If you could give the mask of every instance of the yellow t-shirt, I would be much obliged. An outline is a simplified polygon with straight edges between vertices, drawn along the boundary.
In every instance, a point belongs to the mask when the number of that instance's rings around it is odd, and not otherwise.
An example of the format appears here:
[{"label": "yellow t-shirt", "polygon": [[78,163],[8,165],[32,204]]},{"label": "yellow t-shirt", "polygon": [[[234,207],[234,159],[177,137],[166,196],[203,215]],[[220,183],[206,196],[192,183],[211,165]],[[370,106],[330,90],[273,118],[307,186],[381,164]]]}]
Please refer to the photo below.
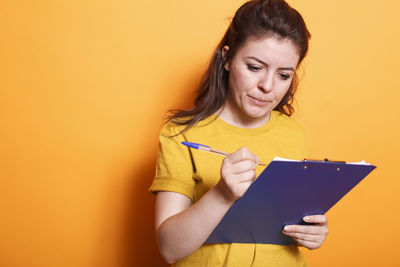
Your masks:
[{"label": "yellow t-shirt", "polygon": [[[156,174],[149,192],[166,191],[176,192],[191,198],[193,203],[197,202],[205,193],[218,183],[220,176],[220,169],[223,157],[202,151],[189,148],[181,144],[182,141],[204,144],[223,151],[234,152],[244,146],[259,157],[261,161],[267,164],[276,156],[301,160],[309,157],[309,144],[302,128],[294,119],[276,111],[272,111],[269,122],[258,128],[241,128],[228,124],[214,114],[202,121],[186,132],[173,137],[170,137],[180,132],[184,126],[179,126],[170,122],[165,125],[161,131],[159,139],[159,149],[157,161]],[[223,266],[277,266],[287,267],[294,266],[307,266],[304,257],[295,245],[288,246],[264,244],[231,243],[233,244],[205,244],[189,256],[175,263],[175,266],[210,266],[214,267]],[[257,166],[257,176],[261,173],[265,167]]]}]

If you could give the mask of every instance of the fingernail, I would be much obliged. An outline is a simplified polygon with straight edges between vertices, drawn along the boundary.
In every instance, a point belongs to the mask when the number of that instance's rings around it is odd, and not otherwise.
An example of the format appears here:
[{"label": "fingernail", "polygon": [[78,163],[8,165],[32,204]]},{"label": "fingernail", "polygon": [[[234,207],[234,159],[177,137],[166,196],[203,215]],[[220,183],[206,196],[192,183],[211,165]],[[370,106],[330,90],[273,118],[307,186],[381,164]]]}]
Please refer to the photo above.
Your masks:
[{"label": "fingernail", "polygon": [[291,229],[291,227],[289,226],[285,226],[284,229],[286,231],[290,231]]},{"label": "fingernail", "polygon": [[310,221],[311,218],[307,216],[302,219],[305,221]]}]

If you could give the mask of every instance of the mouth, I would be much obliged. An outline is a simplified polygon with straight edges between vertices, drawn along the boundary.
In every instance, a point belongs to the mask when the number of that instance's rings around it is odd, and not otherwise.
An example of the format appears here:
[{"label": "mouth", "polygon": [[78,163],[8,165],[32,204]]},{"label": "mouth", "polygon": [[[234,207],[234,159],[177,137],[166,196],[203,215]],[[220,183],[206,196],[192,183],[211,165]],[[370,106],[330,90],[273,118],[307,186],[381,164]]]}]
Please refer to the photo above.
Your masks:
[{"label": "mouth", "polygon": [[263,106],[271,102],[271,101],[261,98],[248,95],[249,98],[251,102],[252,102],[257,105],[262,106]]}]

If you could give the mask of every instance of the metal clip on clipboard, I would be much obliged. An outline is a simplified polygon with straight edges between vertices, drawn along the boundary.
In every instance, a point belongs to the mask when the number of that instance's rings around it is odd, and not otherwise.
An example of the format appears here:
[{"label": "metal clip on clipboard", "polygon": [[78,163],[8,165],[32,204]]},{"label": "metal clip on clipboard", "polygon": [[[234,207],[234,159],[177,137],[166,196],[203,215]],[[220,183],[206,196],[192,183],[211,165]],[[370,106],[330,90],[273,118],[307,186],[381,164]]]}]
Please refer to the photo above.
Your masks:
[{"label": "metal clip on clipboard", "polygon": [[[304,163],[311,162],[316,162],[321,163],[319,162],[332,163],[341,163],[345,164],[347,162],[343,161],[336,161],[328,160],[326,157],[324,160],[308,159],[304,159],[303,161]],[[306,165],[304,165],[304,168],[305,170],[309,167]],[[337,167],[336,170],[339,171],[340,171],[340,167]]]},{"label": "metal clip on clipboard", "polygon": [[319,162],[334,163],[347,163],[344,161],[338,161],[328,160],[326,157],[324,160],[308,159],[304,159],[304,162]]}]

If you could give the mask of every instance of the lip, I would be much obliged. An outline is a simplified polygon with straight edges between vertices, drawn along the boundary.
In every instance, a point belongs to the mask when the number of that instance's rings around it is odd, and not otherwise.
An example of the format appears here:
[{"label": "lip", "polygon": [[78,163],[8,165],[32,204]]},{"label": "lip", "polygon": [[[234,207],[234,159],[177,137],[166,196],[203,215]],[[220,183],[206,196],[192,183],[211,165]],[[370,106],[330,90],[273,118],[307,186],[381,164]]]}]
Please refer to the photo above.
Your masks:
[{"label": "lip", "polygon": [[263,106],[266,105],[272,101],[270,101],[265,99],[252,96],[248,95],[249,98],[251,102],[259,106]]}]

